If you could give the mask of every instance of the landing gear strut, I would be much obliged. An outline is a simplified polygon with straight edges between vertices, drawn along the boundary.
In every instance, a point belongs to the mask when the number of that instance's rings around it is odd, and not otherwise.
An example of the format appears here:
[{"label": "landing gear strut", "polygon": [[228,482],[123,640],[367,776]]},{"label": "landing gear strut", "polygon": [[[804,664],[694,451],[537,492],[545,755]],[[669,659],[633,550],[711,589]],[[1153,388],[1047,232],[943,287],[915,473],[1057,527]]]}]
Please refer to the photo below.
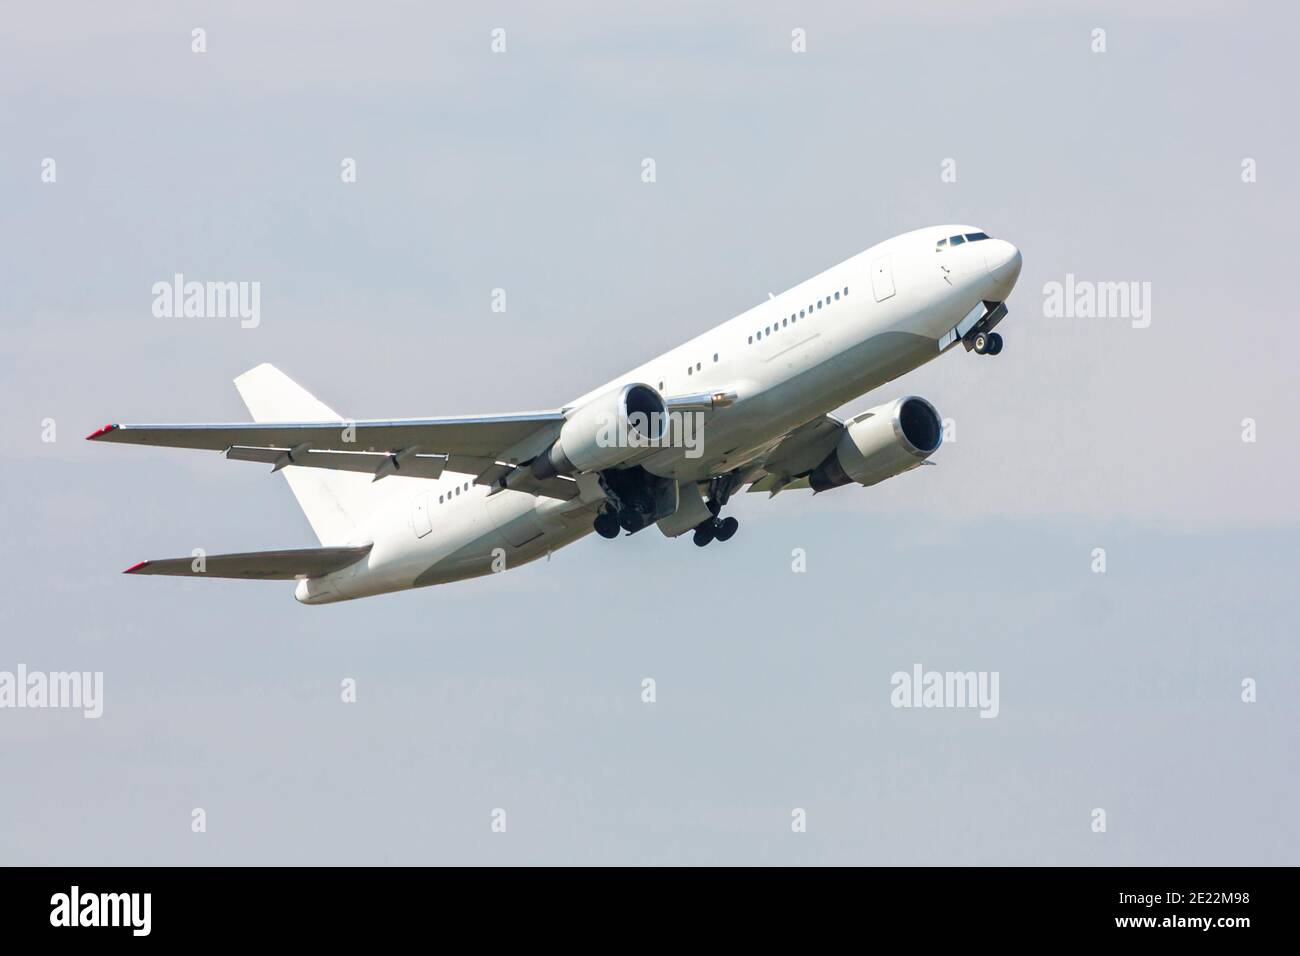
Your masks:
[{"label": "landing gear strut", "polygon": [[729,498],[732,486],[732,475],[724,475],[713,479],[710,483],[709,494],[706,504],[712,516],[694,529],[693,541],[697,546],[703,547],[715,540],[723,542],[730,540],[738,530],[739,522],[735,517],[720,518],[719,513]]}]

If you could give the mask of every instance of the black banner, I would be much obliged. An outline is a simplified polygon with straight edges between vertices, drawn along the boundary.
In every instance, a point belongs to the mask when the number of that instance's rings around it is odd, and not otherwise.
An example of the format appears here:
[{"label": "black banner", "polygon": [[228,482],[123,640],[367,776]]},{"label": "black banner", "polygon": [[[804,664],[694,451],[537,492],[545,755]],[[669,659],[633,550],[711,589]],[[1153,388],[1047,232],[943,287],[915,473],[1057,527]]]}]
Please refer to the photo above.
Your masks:
[{"label": "black banner", "polygon": [[918,934],[917,941],[1109,937],[1174,943],[1203,939],[1227,944],[1259,932],[1277,933],[1287,924],[1280,911],[1292,873],[1267,869],[724,869],[587,871],[580,869],[75,869],[1,869],[0,912],[7,942],[75,936],[79,945],[142,940],[203,943],[285,939],[334,943],[399,939],[415,931],[489,930],[494,939],[513,930],[540,943],[547,937],[616,933],[605,939],[655,937],[672,927],[698,923],[701,930],[762,939],[767,933],[844,930],[863,940],[890,933]]}]

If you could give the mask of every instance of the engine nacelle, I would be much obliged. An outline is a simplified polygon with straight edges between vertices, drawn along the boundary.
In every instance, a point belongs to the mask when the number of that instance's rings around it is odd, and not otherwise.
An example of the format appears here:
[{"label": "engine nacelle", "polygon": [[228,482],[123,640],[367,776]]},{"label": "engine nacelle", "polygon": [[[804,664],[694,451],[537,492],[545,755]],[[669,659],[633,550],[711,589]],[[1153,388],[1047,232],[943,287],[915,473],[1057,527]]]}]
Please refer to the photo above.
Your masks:
[{"label": "engine nacelle", "polygon": [[632,462],[643,456],[646,449],[655,449],[665,437],[668,424],[666,405],[661,395],[649,385],[633,383],[600,395],[572,412],[563,425],[559,436],[549,449],[533,460],[532,473],[539,479],[599,471]]},{"label": "engine nacelle", "polygon": [[918,466],[939,448],[942,442],[942,422],[936,409],[927,400],[914,396],[907,396],[869,410],[848,425],[831,454],[807,476],[815,493],[854,482],[867,487]]}]

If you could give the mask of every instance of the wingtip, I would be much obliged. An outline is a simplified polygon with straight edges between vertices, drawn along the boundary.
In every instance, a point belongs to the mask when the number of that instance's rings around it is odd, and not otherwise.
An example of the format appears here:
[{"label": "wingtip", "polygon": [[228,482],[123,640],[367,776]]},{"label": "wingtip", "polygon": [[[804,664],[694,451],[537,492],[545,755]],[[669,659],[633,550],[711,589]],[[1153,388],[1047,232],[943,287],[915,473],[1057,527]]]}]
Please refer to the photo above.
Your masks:
[{"label": "wingtip", "polygon": [[279,373],[279,370],[272,364],[268,362],[263,362],[246,370],[234,378],[233,381],[237,388],[245,381],[252,378],[270,373]]},{"label": "wingtip", "polygon": [[116,430],[119,426],[115,424],[107,424],[86,436],[86,440],[96,440]]},{"label": "wingtip", "polygon": [[126,574],[136,573],[151,563],[149,562],[151,561],[145,560],[136,563],[122,572]]}]

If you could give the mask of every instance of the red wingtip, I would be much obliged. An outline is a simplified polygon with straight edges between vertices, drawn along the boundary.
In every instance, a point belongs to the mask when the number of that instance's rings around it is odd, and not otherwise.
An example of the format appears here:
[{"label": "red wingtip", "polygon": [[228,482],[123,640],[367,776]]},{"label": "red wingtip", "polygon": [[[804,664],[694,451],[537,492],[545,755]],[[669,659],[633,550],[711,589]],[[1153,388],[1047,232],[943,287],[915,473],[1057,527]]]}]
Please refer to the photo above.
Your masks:
[{"label": "red wingtip", "polygon": [[136,563],[122,573],[127,574],[133,573],[146,566],[151,562],[147,560]]},{"label": "red wingtip", "polygon": [[114,424],[108,424],[103,426],[87,436],[86,440],[94,440],[116,429],[118,426]]}]

